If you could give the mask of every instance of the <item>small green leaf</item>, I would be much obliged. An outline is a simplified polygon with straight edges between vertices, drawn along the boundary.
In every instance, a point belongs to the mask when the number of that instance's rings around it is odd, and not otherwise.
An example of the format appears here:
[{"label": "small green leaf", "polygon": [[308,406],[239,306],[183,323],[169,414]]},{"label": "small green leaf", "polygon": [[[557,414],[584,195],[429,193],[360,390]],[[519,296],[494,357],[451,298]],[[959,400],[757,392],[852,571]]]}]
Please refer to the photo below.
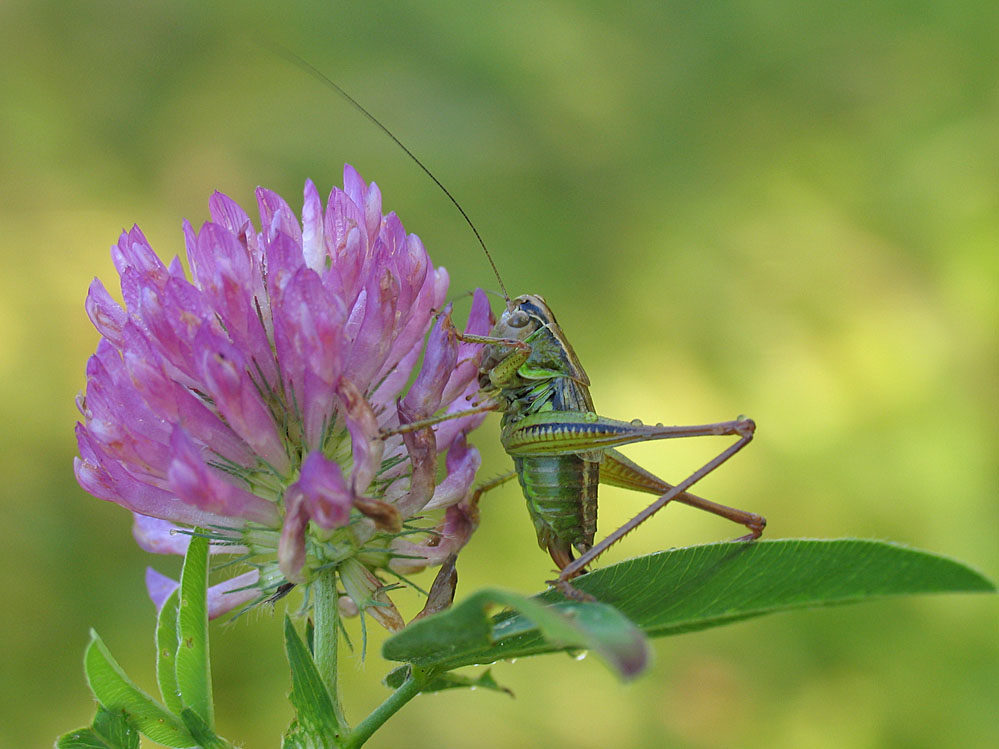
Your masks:
[{"label": "small green leaf", "polygon": [[193,535],[182,568],[177,625],[176,676],[177,684],[183,704],[198,713],[210,728],[213,724],[214,718],[213,713],[209,656],[207,602],[207,574],[208,540],[201,536]]},{"label": "small green leaf", "polygon": [[393,669],[383,678],[382,683],[390,689],[398,689],[408,678],[412,668],[408,664],[399,666]]},{"label": "small green leaf", "polygon": [[139,749],[139,733],[132,724],[127,713],[121,710],[110,711],[98,704],[98,710],[91,727],[82,728],[64,735],[56,741],[56,749]]},{"label": "small green leaf", "polygon": [[110,653],[96,632],[91,631],[91,641],[86,648],[84,663],[88,684],[100,703],[109,711],[123,711],[129,714],[136,728],[152,740],[170,747],[190,747],[196,743],[178,718],[157,703],[130,680]]},{"label": "small green leaf", "polygon": [[[574,586],[621,613],[649,636],[656,637],[713,627],[777,611],[848,603],[894,595],[940,592],[995,592],[995,586],[977,572],[951,559],[885,542],[851,539],[835,540],[789,540],[719,543],[660,552],[593,571],[573,581]],[[438,670],[587,646],[554,636],[526,609],[503,612],[491,618],[484,616],[484,605],[497,600],[493,591],[482,591],[449,610],[416,622],[384,643],[384,657]],[[589,617],[588,605],[570,603],[556,591],[549,590],[530,601],[551,611],[572,611],[577,618]],[[600,630],[599,616],[583,626]],[[617,631],[611,622],[607,631]]]},{"label": "small green leaf", "polygon": [[91,727],[84,727],[70,732],[59,737],[55,743],[56,749],[120,749],[120,745],[113,744],[107,741],[96,733]]},{"label": "small green leaf", "polygon": [[[490,657],[479,659],[478,654],[491,652],[499,642],[524,637],[525,630],[541,639],[540,651],[583,649],[593,650],[624,679],[638,674],[648,662],[648,646],[640,631],[617,610],[606,604],[566,602],[556,606],[546,606],[541,602],[501,590],[487,589],[476,593],[451,609],[415,622],[386,641],[383,647],[383,655],[388,659],[408,662],[421,667],[435,667],[444,663],[448,669],[457,654],[461,664],[490,662]],[[486,612],[493,605],[505,606],[517,613],[512,619],[491,619]]]},{"label": "small green leaf", "polygon": [[[504,693],[512,697],[515,696],[511,690],[498,684],[493,677],[490,669],[486,669],[480,675],[473,677],[447,672],[432,677],[420,686],[420,693],[427,693],[457,688],[482,688]],[[386,686],[392,689],[398,689],[407,680],[412,666],[404,665],[390,671],[383,681]]]},{"label": "small green leaf", "polygon": [[331,697],[316,667],[311,654],[297,633],[289,617],[285,616],[285,644],[291,670],[292,686],[290,701],[296,710],[297,718],[285,735],[285,746],[299,746],[294,741],[302,741],[303,737],[322,738],[329,740],[339,735],[340,729],[335,716]]},{"label": "small green leaf", "polygon": [[156,676],[161,695],[167,708],[179,715],[183,708],[176,672],[176,658],[179,640],[177,631],[179,594],[176,589],[164,603],[158,615],[155,635],[157,652],[156,663]]}]

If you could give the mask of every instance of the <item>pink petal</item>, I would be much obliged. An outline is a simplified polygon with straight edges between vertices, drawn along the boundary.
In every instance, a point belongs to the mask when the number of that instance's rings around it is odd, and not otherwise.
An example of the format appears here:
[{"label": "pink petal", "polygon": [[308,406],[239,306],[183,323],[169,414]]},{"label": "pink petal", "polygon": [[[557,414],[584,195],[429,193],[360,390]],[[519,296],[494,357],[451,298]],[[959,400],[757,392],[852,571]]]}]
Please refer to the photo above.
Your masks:
[{"label": "pink petal", "polygon": [[[249,603],[257,599],[260,594],[259,588],[255,587],[259,579],[259,573],[256,569],[226,580],[207,589],[207,606],[209,619],[214,619],[227,613],[240,605]],[[158,612],[172,593],[179,587],[179,582],[151,568],[146,569],[146,584],[148,593]]]},{"label": "pink petal", "polygon": [[[410,481],[410,488],[406,495],[398,500],[395,504],[402,518],[410,517],[420,512],[431,498],[433,493],[436,470],[436,443],[431,427],[425,428],[402,434],[412,466]],[[401,402],[398,407],[400,424],[404,425],[416,420],[406,412],[404,406]]]},{"label": "pink petal", "polygon": [[284,500],[285,512],[278,550],[278,556],[279,568],[289,582],[302,583],[306,580],[303,570],[306,556],[305,545],[305,532],[309,519],[305,501],[300,491],[286,491]]},{"label": "pink petal", "polygon": [[[442,393],[442,402],[450,403],[466,392],[469,384],[477,381],[479,368],[484,348],[482,344],[476,343],[460,342],[458,349],[457,362]],[[464,333],[482,336],[487,335],[495,323],[487,295],[480,289],[476,289]]]},{"label": "pink petal", "polygon": [[99,333],[118,347],[121,341],[122,330],[128,319],[124,309],[113,300],[99,279],[94,278],[90,286],[85,304],[85,308],[89,318]]},{"label": "pink petal", "polygon": [[247,227],[251,225],[249,217],[242,207],[226,195],[216,190],[209,199],[209,208],[212,221],[223,226],[235,235],[242,235]]},{"label": "pink petal", "polygon": [[253,602],[260,596],[260,590],[257,586],[259,579],[259,571],[254,569],[209,587],[207,591],[207,606],[209,619],[215,619],[231,611],[237,607]]},{"label": "pink petal", "polygon": [[178,582],[150,567],[146,568],[145,580],[148,594],[158,612],[160,611],[168,598],[180,586]]},{"label": "pink petal", "polygon": [[202,458],[197,447],[181,427],[176,427],[171,437],[171,443],[175,456],[169,467],[167,475],[170,489],[187,504],[225,518],[249,520],[270,527],[276,526],[280,518],[278,510],[273,503],[236,486],[211,469]]},{"label": "pink petal", "polygon": [[74,470],[77,480],[84,489],[98,498],[114,502],[134,512],[192,526],[211,526],[227,525],[231,527],[242,524],[238,519],[221,516],[179,500],[173,493],[145,482],[133,475],[120,463],[108,457],[97,443],[93,441],[83,425],[77,424],[77,435],[80,457],[74,459]]},{"label": "pink petal", "polygon": [[377,419],[363,395],[351,381],[342,377],[336,389],[342,400],[347,428],[351,438],[353,459],[351,486],[355,494],[361,494],[365,492],[373,479],[382,459],[384,443],[380,437]]},{"label": "pink petal", "polygon": [[193,341],[199,353],[198,369],[207,392],[232,429],[259,455],[280,474],[286,473],[290,466],[286,449],[273,416],[262,398],[259,387],[250,377],[247,364],[238,348],[232,345],[205,325],[201,329]]},{"label": "pink petal", "polygon": [[134,537],[140,548],[151,553],[185,555],[190,542],[190,535],[178,532],[178,527],[176,523],[135,513],[132,531]]},{"label": "pink petal", "polygon": [[376,276],[370,277],[365,287],[365,294],[360,296],[349,318],[355,322],[357,331],[351,340],[350,349],[343,372],[356,383],[370,383],[385,361],[392,344],[390,323],[395,317],[396,304],[399,294],[398,281],[386,270]]},{"label": "pink petal", "polygon": [[301,228],[297,216],[287,204],[278,194],[264,188],[257,187],[256,194],[261,220],[261,227],[266,239],[272,239],[279,233],[287,235],[300,248],[302,244],[302,237]]},{"label": "pink petal", "polygon": [[346,525],[349,520],[354,497],[343,478],[340,466],[327,458],[320,452],[311,452],[303,463],[299,481],[289,487],[289,492],[299,491],[304,498],[310,518],[321,527],[328,530]]},{"label": "pink petal", "polygon": [[302,237],[303,255],[307,266],[317,272],[321,272],[325,269],[326,253],[323,226],[323,207],[317,190],[312,180],[307,180],[305,186],[302,219],[303,232]]},{"label": "pink petal", "polygon": [[[140,548],[151,553],[185,555],[192,535],[176,523],[135,513],[133,513],[133,536]],[[248,551],[246,547],[234,544],[212,543],[209,547],[209,554],[246,554]]]},{"label": "pink petal", "polygon": [[447,507],[460,501],[470,490],[475,480],[476,473],[481,464],[481,457],[475,447],[466,445],[464,434],[460,434],[449,449],[447,457],[447,467],[448,473],[445,479],[436,485],[432,499],[423,508],[427,511],[443,507]]},{"label": "pink petal", "polygon": [[448,507],[444,520],[438,528],[436,534],[423,544],[417,544],[399,539],[393,541],[391,547],[393,552],[400,555],[390,561],[390,569],[402,574],[420,571],[427,566],[439,565],[452,554],[456,554],[465,546],[478,525],[478,510],[468,506],[465,502]]},{"label": "pink petal", "polygon": [[428,339],[421,369],[403,401],[406,409],[417,420],[431,416],[440,406],[442,392],[455,366],[457,359],[458,344],[454,328],[451,322],[448,307],[439,317]]}]

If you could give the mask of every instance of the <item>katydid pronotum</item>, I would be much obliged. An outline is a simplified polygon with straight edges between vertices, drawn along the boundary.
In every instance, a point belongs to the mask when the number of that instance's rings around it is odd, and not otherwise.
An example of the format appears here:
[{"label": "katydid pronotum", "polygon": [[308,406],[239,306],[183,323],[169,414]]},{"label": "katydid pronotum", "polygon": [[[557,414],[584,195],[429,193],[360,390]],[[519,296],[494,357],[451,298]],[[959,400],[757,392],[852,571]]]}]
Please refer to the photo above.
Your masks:
[{"label": "katydid pronotum", "polygon": [[[474,498],[516,476],[521,485],[540,545],[549,552],[560,571],[558,578],[549,582],[570,598],[584,597],[570,582],[604,551],[672,501],[699,508],[745,526],[750,531],[738,540],[759,539],[767,523],[763,516],[722,505],[689,493],[687,489],[748,445],[755,433],[755,423],[749,418],[691,426],[647,426],[638,421],[616,421],[596,414],[589,391],[589,379],[546,302],[538,295],[509,296],[486,245],[464,209],[432,172],[387,128],[344,89],[294,53],[278,49],[279,53],[335,91],[396,143],[419,166],[455,206],[476,237],[503,292],[506,307],[488,336],[459,335],[463,340],[485,346],[479,378],[484,404],[471,410],[494,410],[502,412],[501,443],[514,462],[514,471],[479,487]],[[616,447],[635,442],[710,435],[738,437],[735,442],[676,485],[669,484],[618,452]],[[657,499],[628,521],[595,544],[598,483],[657,495]],[[385,434],[426,428],[463,413],[411,423]],[[452,557],[437,579],[454,594],[454,561]],[[445,608],[451,601],[446,594],[432,609]]]}]

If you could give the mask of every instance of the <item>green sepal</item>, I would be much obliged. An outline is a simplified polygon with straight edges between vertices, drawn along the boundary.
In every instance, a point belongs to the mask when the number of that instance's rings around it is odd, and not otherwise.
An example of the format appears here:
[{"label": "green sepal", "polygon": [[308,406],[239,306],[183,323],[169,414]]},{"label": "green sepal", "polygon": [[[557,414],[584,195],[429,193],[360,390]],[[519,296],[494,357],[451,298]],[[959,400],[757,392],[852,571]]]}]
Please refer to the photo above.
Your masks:
[{"label": "green sepal", "polygon": [[[528,629],[540,637],[545,650],[593,650],[623,679],[632,678],[643,670],[649,659],[648,644],[641,632],[618,610],[605,604],[569,602],[554,606],[502,590],[487,589],[478,592],[451,609],[415,622],[386,641],[381,651],[388,660],[406,661],[424,669],[441,665],[452,669],[452,654],[470,654],[455,665],[492,662],[493,658],[479,659],[470,655],[492,651],[499,643],[523,636],[523,632],[512,632],[511,622],[523,622]],[[490,617],[487,611],[497,604],[516,612],[515,619]]]},{"label": "green sepal", "polygon": [[195,711],[210,728],[214,720],[212,703],[208,637],[207,580],[208,540],[202,536],[193,535],[186,554],[181,575],[177,624],[176,675],[177,686],[183,705]]},{"label": "green sepal", "polygon": [[130,717],[135,727],[150,739],[164,745],[177,748],[194,746],[195,741],[181,721],[133,683],[124,673],[96,632],[91,629],[91,640],[86,649],[84,661],[88,684],[100,704],[110,711],[125,711]]},{"label": "green sepal", "polygon": [[120,710],[111,711],[98,704],[97,713],[91,726],[72,731],[58,738],[55,745],[58,749],[139,749],[139,731],[133,725],[127,712]]},{"label": "green sepal", "polygon": [[317,669],[311,653],[297,633],[289,617],[285,615],[285,645],[291,671],[292,685],[290,700],[296,711],[296,719],[285,733],[285,747],[305,745],[309,744],[294,743],[318,738],[329,740],[339,735],[340,728],[334,713],[332,699]]}]

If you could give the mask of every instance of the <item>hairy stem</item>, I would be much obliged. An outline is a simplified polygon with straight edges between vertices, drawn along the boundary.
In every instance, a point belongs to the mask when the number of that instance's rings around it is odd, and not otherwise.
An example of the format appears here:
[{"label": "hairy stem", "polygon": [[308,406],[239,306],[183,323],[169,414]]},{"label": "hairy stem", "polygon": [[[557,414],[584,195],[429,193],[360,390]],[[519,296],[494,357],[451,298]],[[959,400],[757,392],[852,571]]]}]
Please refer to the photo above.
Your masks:
[{"label": "hairy stem", "polygon": [[327,688],[331,697],[335,717],[342,730],[347,732],[348,726],[344,714],[338,688],[338,663],[339,613],[337,604],[336,571],[331,569],[323,572],[312,586],[314,622],[314,658],[319,674]]}]

